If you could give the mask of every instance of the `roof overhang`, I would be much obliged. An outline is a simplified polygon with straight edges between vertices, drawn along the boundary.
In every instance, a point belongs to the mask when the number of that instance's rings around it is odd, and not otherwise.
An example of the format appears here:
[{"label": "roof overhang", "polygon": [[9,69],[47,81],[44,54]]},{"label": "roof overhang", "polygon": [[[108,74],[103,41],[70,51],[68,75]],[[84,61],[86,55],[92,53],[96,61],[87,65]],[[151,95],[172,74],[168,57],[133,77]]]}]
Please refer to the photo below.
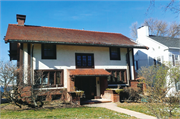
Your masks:
[{"label": "roof overhang", "polygon": [[38,44],[38,43],[40,44],[45,43],[49,43],[63,45],[70,45],[85,46],[89,46],[104,47],[115,47],[130,48],[135,48],[144,49],[148,49],[150,48],[146,46],[136,45],[125,45],[121,44],[123,45],[109,44],[105,44],[101,43],[103,44],[91,43],[82,43],[68,42],[64,42],[50,41],[41,41],[27,40],[22,40],[10,39],[4,42],[6,42],[6,43],[10,42],[14,42],[27,43],[34,43]]},{"label": "roof overhang", "polygon": [[180,47],[169,47],[169,49],[180,49]]},{"label": "roof overhang", "polygon": [[72,77],[81,76],[108,76],[112,74],[110,73],[104,69],[69,69],[69,74],[72,79]]}]

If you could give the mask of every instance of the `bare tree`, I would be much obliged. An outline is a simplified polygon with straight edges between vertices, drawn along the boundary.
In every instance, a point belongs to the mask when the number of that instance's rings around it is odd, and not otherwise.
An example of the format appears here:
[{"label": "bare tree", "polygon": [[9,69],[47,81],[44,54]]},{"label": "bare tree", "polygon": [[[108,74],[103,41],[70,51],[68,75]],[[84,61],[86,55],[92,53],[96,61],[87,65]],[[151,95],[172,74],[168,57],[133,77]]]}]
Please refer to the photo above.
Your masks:
[{"label": "bare tree", "polygon": [[38,90],[42,88],[41,82],[40,84],[42,77],[43,79],[43,72],[41,71],[37,71],[34,76],[34,81],[32,80],[30,67],[24,68],[20,68],[18,69],[12,62],[8,62],[6,63],[2,61],[0,63],[0,83],[4,90],[4,95],[6,98],[7,99],[13,102],[13,103],[21,108],[23,104],[24,105],[27,105],[31,107],[36,107],[44,105],[42,101],[38,99],[38,95],[42,92],[42,90]]},{"label": "bare tree", "polygon": [[170,25],[169,29],[168,36],[175,37],[180,37],[180,24],[179,24],[175,22],[174,22]]},{"label": "bare tree", "polygon": [[[169,25],[166,21],[154,19],[152,18],[148,18],[150,19],[146,19],[144,22],[143,24],[142,22],[142,26],[148,26],[149,28],[150,35],[163,36],[168,37],[179,38],[180,36],[180,24],[179,24],[175,22],[173,22]],[[137,25],[138,25],[136,21],[135,24],[134,22],[130,28],[131,28],[131,34],[132,38],[137,38]]]},{"label": "bare tree", "polygon": [[153,114],[155,114],[157,118],[164,118],[171,117],[176,108],[178,108],[178,95],[180,96],[176,90],[172,91],[173,88],[175,88],[175,84],[180,78],[180,73],[179,75],[180,69],[180,67],[173,67],[172,64],[168,63],[167,63],[164,65],[153,66],[147,67],[142,67],[139,72],[138,75],[143,78],[142,82],[146,84],[146,90],[143,96],[142,94],[142,97],[147,101],[145,104]]},{"label": "bare tree", "polygon": [[137,38],[137,34],[138,22],[134,22],[130,27],[131,31],[131,37],[133,38]]},{"label": "bare tree", "polygon": [[149,31],[150,31],[152,35],[163,36],[165,36],[166,35],[168,31],[167,27],[167,25],[168,27],[167,22],[160,20],[150,18],[150,19],[145,20],[143,24],[144,25],[149,26]]},{"label": "bare tree", "polygon": [[[161,7],[164,11],[168,11],[169,10],[178,16],[179,16],[180,12],[180,7],[179,0],[170,0],[169,3],[162,6],[163,5],[157,7]],[[147,9],[147,13],[146,14],[152,9],[154,8],[157,0],[150,0],[150,3],[148,8]]]}]

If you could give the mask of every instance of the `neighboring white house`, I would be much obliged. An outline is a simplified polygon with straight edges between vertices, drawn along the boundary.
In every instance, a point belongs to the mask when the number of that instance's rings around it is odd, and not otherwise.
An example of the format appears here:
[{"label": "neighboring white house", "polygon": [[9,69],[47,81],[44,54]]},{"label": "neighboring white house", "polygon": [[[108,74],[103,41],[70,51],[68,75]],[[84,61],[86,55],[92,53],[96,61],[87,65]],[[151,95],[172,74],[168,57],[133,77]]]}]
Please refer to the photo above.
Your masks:
[{"label": "neighboring white house", "polygon": [[[66,88],[69,93],[70,93],[76,90],[84,90],[86,97],[91,99],[95,96],[102,96],[104,92],[108,86],[112,86],[117,87],[117,85],[128,86],[130,81],[135,79],[134,69],[134,65],[133,48],[141,48],[145,49],[148,47],[137,44],[127,37],[123,35],[118,33],[114,33],[100,32],[80,30],[60,28],[37,26],[24,25],[26,15],[17,15],[17,20],[18,24],[9,24],[6,36],[5,37],[5,42],[9,42],[10,46],[10,60],[18,60],[18,67],[24,68],[25,71],[28,65],[31,67],[32,72],[39,70],[44,72],[44,76],[41,83],[49,90],[60,90]],[[32,73],[32,80],[34,77],[34,73]],[[109,77],[107,76],[112,75]]]},{"label": "neighboring white house", "polygon": [[180,39],[178,38],[165,37],[159,36],[149,35],[149,33],[148,26],[141,26],[137,31],[137,38],[136,42],[142,45],[146,45],[148,48],[149,46],[149,50],[139,49],[134,49],[134,50],[135,70],[137,71],[143,66],[149,66],[153,65],[160,64],[167,61],[172,62],[172,65],[175,66],[180,65]]}]

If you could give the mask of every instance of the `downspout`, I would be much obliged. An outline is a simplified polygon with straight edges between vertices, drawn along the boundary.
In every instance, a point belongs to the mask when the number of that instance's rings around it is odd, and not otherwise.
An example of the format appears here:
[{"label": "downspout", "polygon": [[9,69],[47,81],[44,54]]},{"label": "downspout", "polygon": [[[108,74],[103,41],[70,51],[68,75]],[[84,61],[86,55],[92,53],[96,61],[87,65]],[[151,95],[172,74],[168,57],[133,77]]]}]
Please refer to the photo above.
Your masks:
[{"label": "downspout", "polygon": [[[130,80],[132,80],[131,72],[130,59],[129,53],[131,50],[130,51],[128,47],[127,50],[127,60],[129,72],[129,81],[130,82]],[[130,83],[129,83],[129,84],[130,84]]]}]

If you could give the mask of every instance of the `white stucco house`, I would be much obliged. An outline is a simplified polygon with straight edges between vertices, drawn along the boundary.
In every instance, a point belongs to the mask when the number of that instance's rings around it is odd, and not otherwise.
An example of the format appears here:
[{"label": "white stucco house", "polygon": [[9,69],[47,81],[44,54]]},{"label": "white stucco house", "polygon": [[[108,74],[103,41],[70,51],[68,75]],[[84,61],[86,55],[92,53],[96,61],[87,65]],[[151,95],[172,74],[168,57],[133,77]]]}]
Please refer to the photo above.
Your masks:
[{"label": "white stucco house", "polygon": [[[148,26],[141,26],[137,31],[137,38],[136,42],[142,45],[147,45],[145,46],[149,47],[149,50],[139,49],[134,49],[134,50],[135,70],[137,71],[143,66],[149,66],[163,63],[164,62],[172,62],[172,65],[175,66],[179,66],[180,64],[180,38],[176,38],[166,37],[159,36],[149,35],[149,31]],[[172,90],[177,90],[174,85],[174,89]]]},{"label": "white stucco house", "polygon": [[91,99],[95,97],[102,97],[106,88],[109,87],[117,87],[117,85],[126,86],[130,86],[130,81],[135,80],[135,76],[133,50],[134,48],[138,48],[147,49],[147,46],[140,45],[134,42],[129,38],[119,33],[112,33],[91,31],[71,29],[37,26],[25,25],[25,15],[17,15],[17,20],[18,24],[9,24],[5,38],[5,42],[10,44],[10,60],[17,60],[18,64],[18,67],[22,67],[25,71],[27,66],[31,66],[32,74],[31,80],[34,80],[34,72],[39,70],[44,72],[44,76],[41,82],[44,86],[44,89],[55,90],[60,90],[66,88],[69,93],[77,90],[81,90],[85,91],[85,97]]}]

